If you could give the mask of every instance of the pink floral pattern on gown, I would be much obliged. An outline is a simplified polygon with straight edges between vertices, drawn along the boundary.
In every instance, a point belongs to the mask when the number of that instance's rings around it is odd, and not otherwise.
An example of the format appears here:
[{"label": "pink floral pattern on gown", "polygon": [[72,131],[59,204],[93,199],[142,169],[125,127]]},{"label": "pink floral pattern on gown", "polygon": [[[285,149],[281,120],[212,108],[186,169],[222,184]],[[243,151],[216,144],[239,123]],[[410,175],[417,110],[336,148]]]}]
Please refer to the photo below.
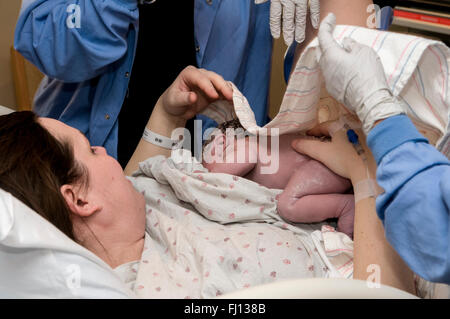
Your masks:
[{"label": "pink floral pattern on gown", "polygon": [[329,277],[351,278],[353,267],[353,242],[344,234],[325,224],[288,224],[278,216],[276,196],[282,191],[267,188],[246,179],[227,174],[209,173],[198,162],[183,163],[157,155],[140,164],[140,168],[130,179],[136,188],[144,194],[147,203],[145,248],[136,273],[136,280],[132,286],[138,297],[147,298],[212,298],[229,292],[279,280],[294,278]]}]

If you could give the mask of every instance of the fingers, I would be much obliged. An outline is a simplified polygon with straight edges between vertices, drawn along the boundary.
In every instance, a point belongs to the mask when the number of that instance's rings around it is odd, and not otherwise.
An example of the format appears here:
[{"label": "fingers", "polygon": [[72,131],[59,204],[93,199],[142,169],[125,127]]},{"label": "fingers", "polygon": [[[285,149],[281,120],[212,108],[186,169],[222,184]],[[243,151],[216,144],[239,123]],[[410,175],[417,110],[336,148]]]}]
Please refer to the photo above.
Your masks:
[{"label": "fingers", "polygon": [[355,46],[357,46],[357,42],[351,38],[347,37],[342,41],[342,43],[343,47],[346,51],[350,53],[351,52],[354,50]]},{"label": "fingers", "polygon": [[195,85],[207,98],[214,100],[219,98],[219,94],[216,89],[211,78],[211,75],[206,72],[210,72],[209,71],[197,69],[195,72],[198,73],[193,76],[191,81],[192,81],[190,86],[191,90],[195,89]]},{"label": "fingers", "polygon": [[282,10],[283,14],[282,21],[283,19],[283,34],[284,40],[287,46],[291,45],[294,39],[295,25],[295,14],[296,6],[294,2],[290,1],[285,1],[284,3],[283,1],[283,6]]},{"label": "fingers", "polygon": [[302,43],[305,39],[305,31],[306,23],[308,8],[308,0],[301,0],[299,1],[298,1],[295,7],[295,39],[297,43]]},{"label": "fingers", "polygon": [[318,29],[320,25],[320,1],[318,0],[310,0],[311,19],[312,24],[315,29]]},{"label": "fingers", "polygon": [[228,82],[223,79],[223,77],[218,74],[214,72],[208,71],[206,71],[214,87],[221,98],[231,101],[233,98],[233,90],[231,86]]},{"label": "fingers", "polygon": [[329,157],[331,152],[329,149],[333,147],[331,143],[324,142],[316,140],[304,139],[298,139],[293,141],[291,146],[299,153],[304,154],[323,163],[327,161],[327,157]]},{"label": "fingers", "polygon": [[318,137],[325,136],[331,136],[330,132],[330,128],[332,128],[335,122],[333,121],[327,121],[329,122],[325,122],[318,125],[308,131],[307,134],[310,135]]},{"label": "fingers", "polygon": [[[308,0],[272,0],[270,10],[270,28],[272,36],[276,39],[280,37],[281,30],[282,28],[284,41],[288,47],[290,46],[294,40],[299,43],[302,43],[305,39],[306,22],[308,11]],[[320,4],[319,0],[310,0],[311,18],[312,24],[315,29],[319,28],[320,22]]]},{"label": "fingers", "polygon": [[311,129],[307,131],[308,135],[319,137],[326,136],[333,137],[336,133],[340,131],[347,125],[354,130],[361,130],[361,123],[347,117],[342,116],[337,120],[333,121],[329,121],[322,123]]},{"label": "fingers", "polygon": [[216,100],[221,97],[228,100],[232,100],[233,91],[229,84],[223,79],[223,77],[214,72],[202,69],[198,69],[193,67],[189,67],[185,69],[184,79],[188,90],[193,91],[198,87],[199,93],[209,100]]},{"label": "fingers", "polygon": [[205,91],[208,97],[215,100],[220,97],[227,100],[232,100],[233,96],[233,90],[231,86],[228,82],[224,80],[222,76],[214,72],[203,69],[198,69],[204,75],[207,80],[209,80],[213,87],[214,91],[210,90],[209,94]]},{"label": "fingers", "polygon": [[280,37],[281,29],[282,4],[281,4],[280,0],[273,0],[271,1],[270,10],[270,28],[272,37],[276,38],[277,39]]},{"label": "fingers", "polygon": [[336,18],[334,14],[330,13],[322,22],[320,25],[318,36],[320,46],[323,53],[324,53],[330,48],[341,48],[338,43],[334,40],[333,34],[336,24]]}]

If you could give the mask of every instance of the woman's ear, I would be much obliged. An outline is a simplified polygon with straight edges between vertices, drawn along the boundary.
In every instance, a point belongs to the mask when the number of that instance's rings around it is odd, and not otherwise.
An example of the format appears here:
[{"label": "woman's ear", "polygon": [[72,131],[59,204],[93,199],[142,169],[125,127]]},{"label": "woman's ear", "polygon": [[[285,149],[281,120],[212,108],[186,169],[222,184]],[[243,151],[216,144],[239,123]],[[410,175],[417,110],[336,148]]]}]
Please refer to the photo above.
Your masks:
[{"label": "woman's ear", "polygon": [[66,185],[61,186],[60,190],[62,195],[65,200],[67,205],[72,212],[76,215],[82,217],[88,217],[92,215],[96,212],[101,210],[101,206],[95,204],[90,201],[84,196],[82,195],[79,187],[75,187],[72,185],[64,184]]}]

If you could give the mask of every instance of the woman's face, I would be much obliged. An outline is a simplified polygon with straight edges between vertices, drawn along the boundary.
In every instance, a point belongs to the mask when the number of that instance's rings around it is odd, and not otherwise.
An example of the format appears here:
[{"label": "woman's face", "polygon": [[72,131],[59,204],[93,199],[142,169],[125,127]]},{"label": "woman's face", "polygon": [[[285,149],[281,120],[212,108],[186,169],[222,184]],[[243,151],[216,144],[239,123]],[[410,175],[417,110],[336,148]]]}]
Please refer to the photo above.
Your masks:
[{"label": "woman's face", "polygon": [[40,118],[38,122],[60,141],[66,140],[73,146],[75,160],[87,168],[89,175],[88,188],[85,195],[86,201],[101,209],[93,216],[97,231],[107,230],[110,231],[116,228],[116,232],[119,237],[122,232],[127,232],[125,236],[134,231],[137,237],[142,236],[145,230],[145,200],[142,194],[136,191],[129,180],[125,176],[120,164],[113,157],[109,156],[103,147],[91,146],[88,140],[80,131],[69,126],[57,120],[46,118]]}]

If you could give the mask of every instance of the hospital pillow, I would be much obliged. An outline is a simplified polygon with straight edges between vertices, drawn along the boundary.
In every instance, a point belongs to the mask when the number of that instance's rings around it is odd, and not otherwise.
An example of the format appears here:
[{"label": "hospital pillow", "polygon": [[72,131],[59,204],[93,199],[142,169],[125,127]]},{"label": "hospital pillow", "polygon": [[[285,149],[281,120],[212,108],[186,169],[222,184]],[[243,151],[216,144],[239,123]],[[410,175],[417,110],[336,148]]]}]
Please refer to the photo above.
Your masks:
[{"label": "hospital pillow", "polygon": [[95,255],[69,238],[50,223],[7,192],[0,189],[0,298],[123,298],[132,297],[131,293],[114,273],[110,267]]},{"label": "hospital pillow", "polygon": [[5,115],[13,112],[14,110],[11,109],[3,106],[1,104],[0,107],[0,116],[3,115]]}]

